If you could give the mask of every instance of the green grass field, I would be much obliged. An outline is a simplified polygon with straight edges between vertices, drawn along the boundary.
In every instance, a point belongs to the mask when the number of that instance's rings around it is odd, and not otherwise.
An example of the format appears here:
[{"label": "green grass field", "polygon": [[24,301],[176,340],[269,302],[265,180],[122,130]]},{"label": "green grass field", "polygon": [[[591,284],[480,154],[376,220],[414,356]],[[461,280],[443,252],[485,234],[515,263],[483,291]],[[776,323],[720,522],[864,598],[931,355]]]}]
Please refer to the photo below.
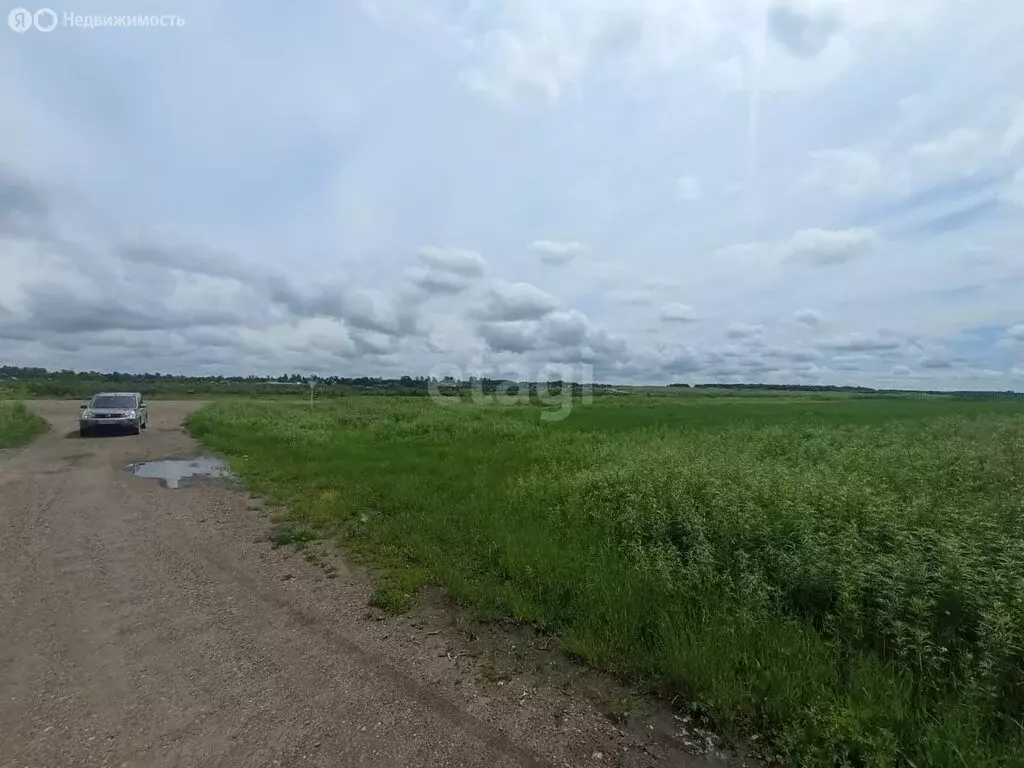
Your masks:
[{"label": "green grass field", "polygon": [[282,540],[329,534],[383,569],[375,602],[401,609],[428,580],[483,617],[529,621],[561,639],[565,648],[589,662],[686,700],[726,737],[756,738],[796,766],[1014,766],[1024,764],[1024,408],[1015,402],[971,402],[943,399],[598,399],[559,422],[544,422],[533,406],[440,405],[428,399],[364,397],[322,404],[219,402],[191,416],[189,427],[205,444],[224,454],[255,490],[288,503],[294,525]]},{"label": "green grass field", "polygon": [[47,426],[45,420],[29,409],[21,402],[0,401],[0,447],[7,447],[23,443],[27,441],[46,430]]}]

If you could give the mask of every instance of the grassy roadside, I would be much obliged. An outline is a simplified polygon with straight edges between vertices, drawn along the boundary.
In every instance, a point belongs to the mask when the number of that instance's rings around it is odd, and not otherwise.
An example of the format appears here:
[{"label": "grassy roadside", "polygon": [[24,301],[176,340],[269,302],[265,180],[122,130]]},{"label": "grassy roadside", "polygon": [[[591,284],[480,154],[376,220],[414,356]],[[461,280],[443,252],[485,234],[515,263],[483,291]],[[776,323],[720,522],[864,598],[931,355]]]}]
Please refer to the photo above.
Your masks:
[{"label": "grassy roadside", "polygon": [[20,402],[12,402],[0,401],[0,447],[7,447],[20,444],[28,441],[47,429],[47,424],[44,419]]},{"label": "grassy roadside", "polygon": [[938,401],[732,402],[656,403],[627,399],[578,409],[563,423],[544,423],[534,407],[442,407],[428,400],[368,397],[310,408],[295,404],[216,403],[189,417],[189,427],[204,443],[225,454],[256,490],[289,504],[294,524],[287,536],[334,535],[387,570],[375,600],[401,608],[428,579],[483,616],[531,622],[559,637],[567,649],[598,665],[687,698],[727,736],[757,736],[796,766],[1018,766],[1024,763],[1024,542],[1024,410],[1017,404]]}]

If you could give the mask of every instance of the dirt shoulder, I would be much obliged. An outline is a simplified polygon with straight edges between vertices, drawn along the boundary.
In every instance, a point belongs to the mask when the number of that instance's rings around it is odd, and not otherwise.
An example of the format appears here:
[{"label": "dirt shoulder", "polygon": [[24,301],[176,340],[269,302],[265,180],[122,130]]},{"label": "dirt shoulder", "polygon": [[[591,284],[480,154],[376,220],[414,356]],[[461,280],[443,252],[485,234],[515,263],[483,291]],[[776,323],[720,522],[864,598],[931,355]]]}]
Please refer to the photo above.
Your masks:
[{"label": "dirt shoulder", "polygon": [[210,481],[173,489],[123,471],[126,464],[153,459],[195,457],[200,451],[179,425],[198,402],[152,401],[149,428],[139,436],[80,439],[76,432],[77,401],[31,403],[52,425],[37,441],[0,458],[0,765],[223,766],[321,765],[412,766],[742,765],[715,755],[688,755],[686,741],[700,748],[700,738],[664,712],[643,712],[612,720],[600,702],[617,696],[614,685],[543,652],[543,640],[521,632],[479,634],[439,603],[429,602],[407,617],[390,617],[367,611],[370,585],[363,574],[329,552],[336,575],[292,552],[270,547],[268,514],[237,485]]}]

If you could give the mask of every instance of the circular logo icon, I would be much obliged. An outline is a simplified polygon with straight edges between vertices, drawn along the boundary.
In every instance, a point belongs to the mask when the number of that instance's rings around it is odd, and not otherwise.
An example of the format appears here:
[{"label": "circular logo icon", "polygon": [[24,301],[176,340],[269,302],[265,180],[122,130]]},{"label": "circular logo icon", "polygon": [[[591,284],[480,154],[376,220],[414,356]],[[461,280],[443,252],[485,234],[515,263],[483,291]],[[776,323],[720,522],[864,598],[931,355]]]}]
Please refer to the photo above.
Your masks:
[{"label": "circular logo icon", "polygon": [[8,24],[11,29],[18,33],[24,33],[33,27],[33,14],[25,8],[13,8],[8,15]]},{"label": "circular logo icon", "polygon": [[57,25],[58,21],[56,13],[52,9],[46,8],[41,8],[35,12],[33,19],[36,28],[41,32],[50,32],[54,30]]}]

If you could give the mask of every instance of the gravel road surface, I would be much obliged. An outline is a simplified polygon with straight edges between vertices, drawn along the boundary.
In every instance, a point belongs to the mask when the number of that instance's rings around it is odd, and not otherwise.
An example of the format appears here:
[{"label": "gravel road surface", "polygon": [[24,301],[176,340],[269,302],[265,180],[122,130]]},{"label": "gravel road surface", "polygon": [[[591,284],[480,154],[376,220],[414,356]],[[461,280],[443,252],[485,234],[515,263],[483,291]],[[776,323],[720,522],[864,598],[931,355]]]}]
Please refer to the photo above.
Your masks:
[{"label": "gravel road surface", "polygon": [[198,403],[152,401],[149,428],[140,435],[81,439],[76,432],[78,402],[33,402],[52,425],[48,433],[26,447],[0,453],[0,764],[3,768],[89,766],[406,766],[725,765],[639,743],[588,706],[561,692],[478,685],[440,631],[418,632],[408,619],[367,619],[365,576],[344,569],[334,580],[296,555],[269,548],[268,521],[240,487],[221,482],[199,483],[173,489],[123,470],[130,463],[152,459],[196,457],[201,451],[181,428],[182,420]]}]

